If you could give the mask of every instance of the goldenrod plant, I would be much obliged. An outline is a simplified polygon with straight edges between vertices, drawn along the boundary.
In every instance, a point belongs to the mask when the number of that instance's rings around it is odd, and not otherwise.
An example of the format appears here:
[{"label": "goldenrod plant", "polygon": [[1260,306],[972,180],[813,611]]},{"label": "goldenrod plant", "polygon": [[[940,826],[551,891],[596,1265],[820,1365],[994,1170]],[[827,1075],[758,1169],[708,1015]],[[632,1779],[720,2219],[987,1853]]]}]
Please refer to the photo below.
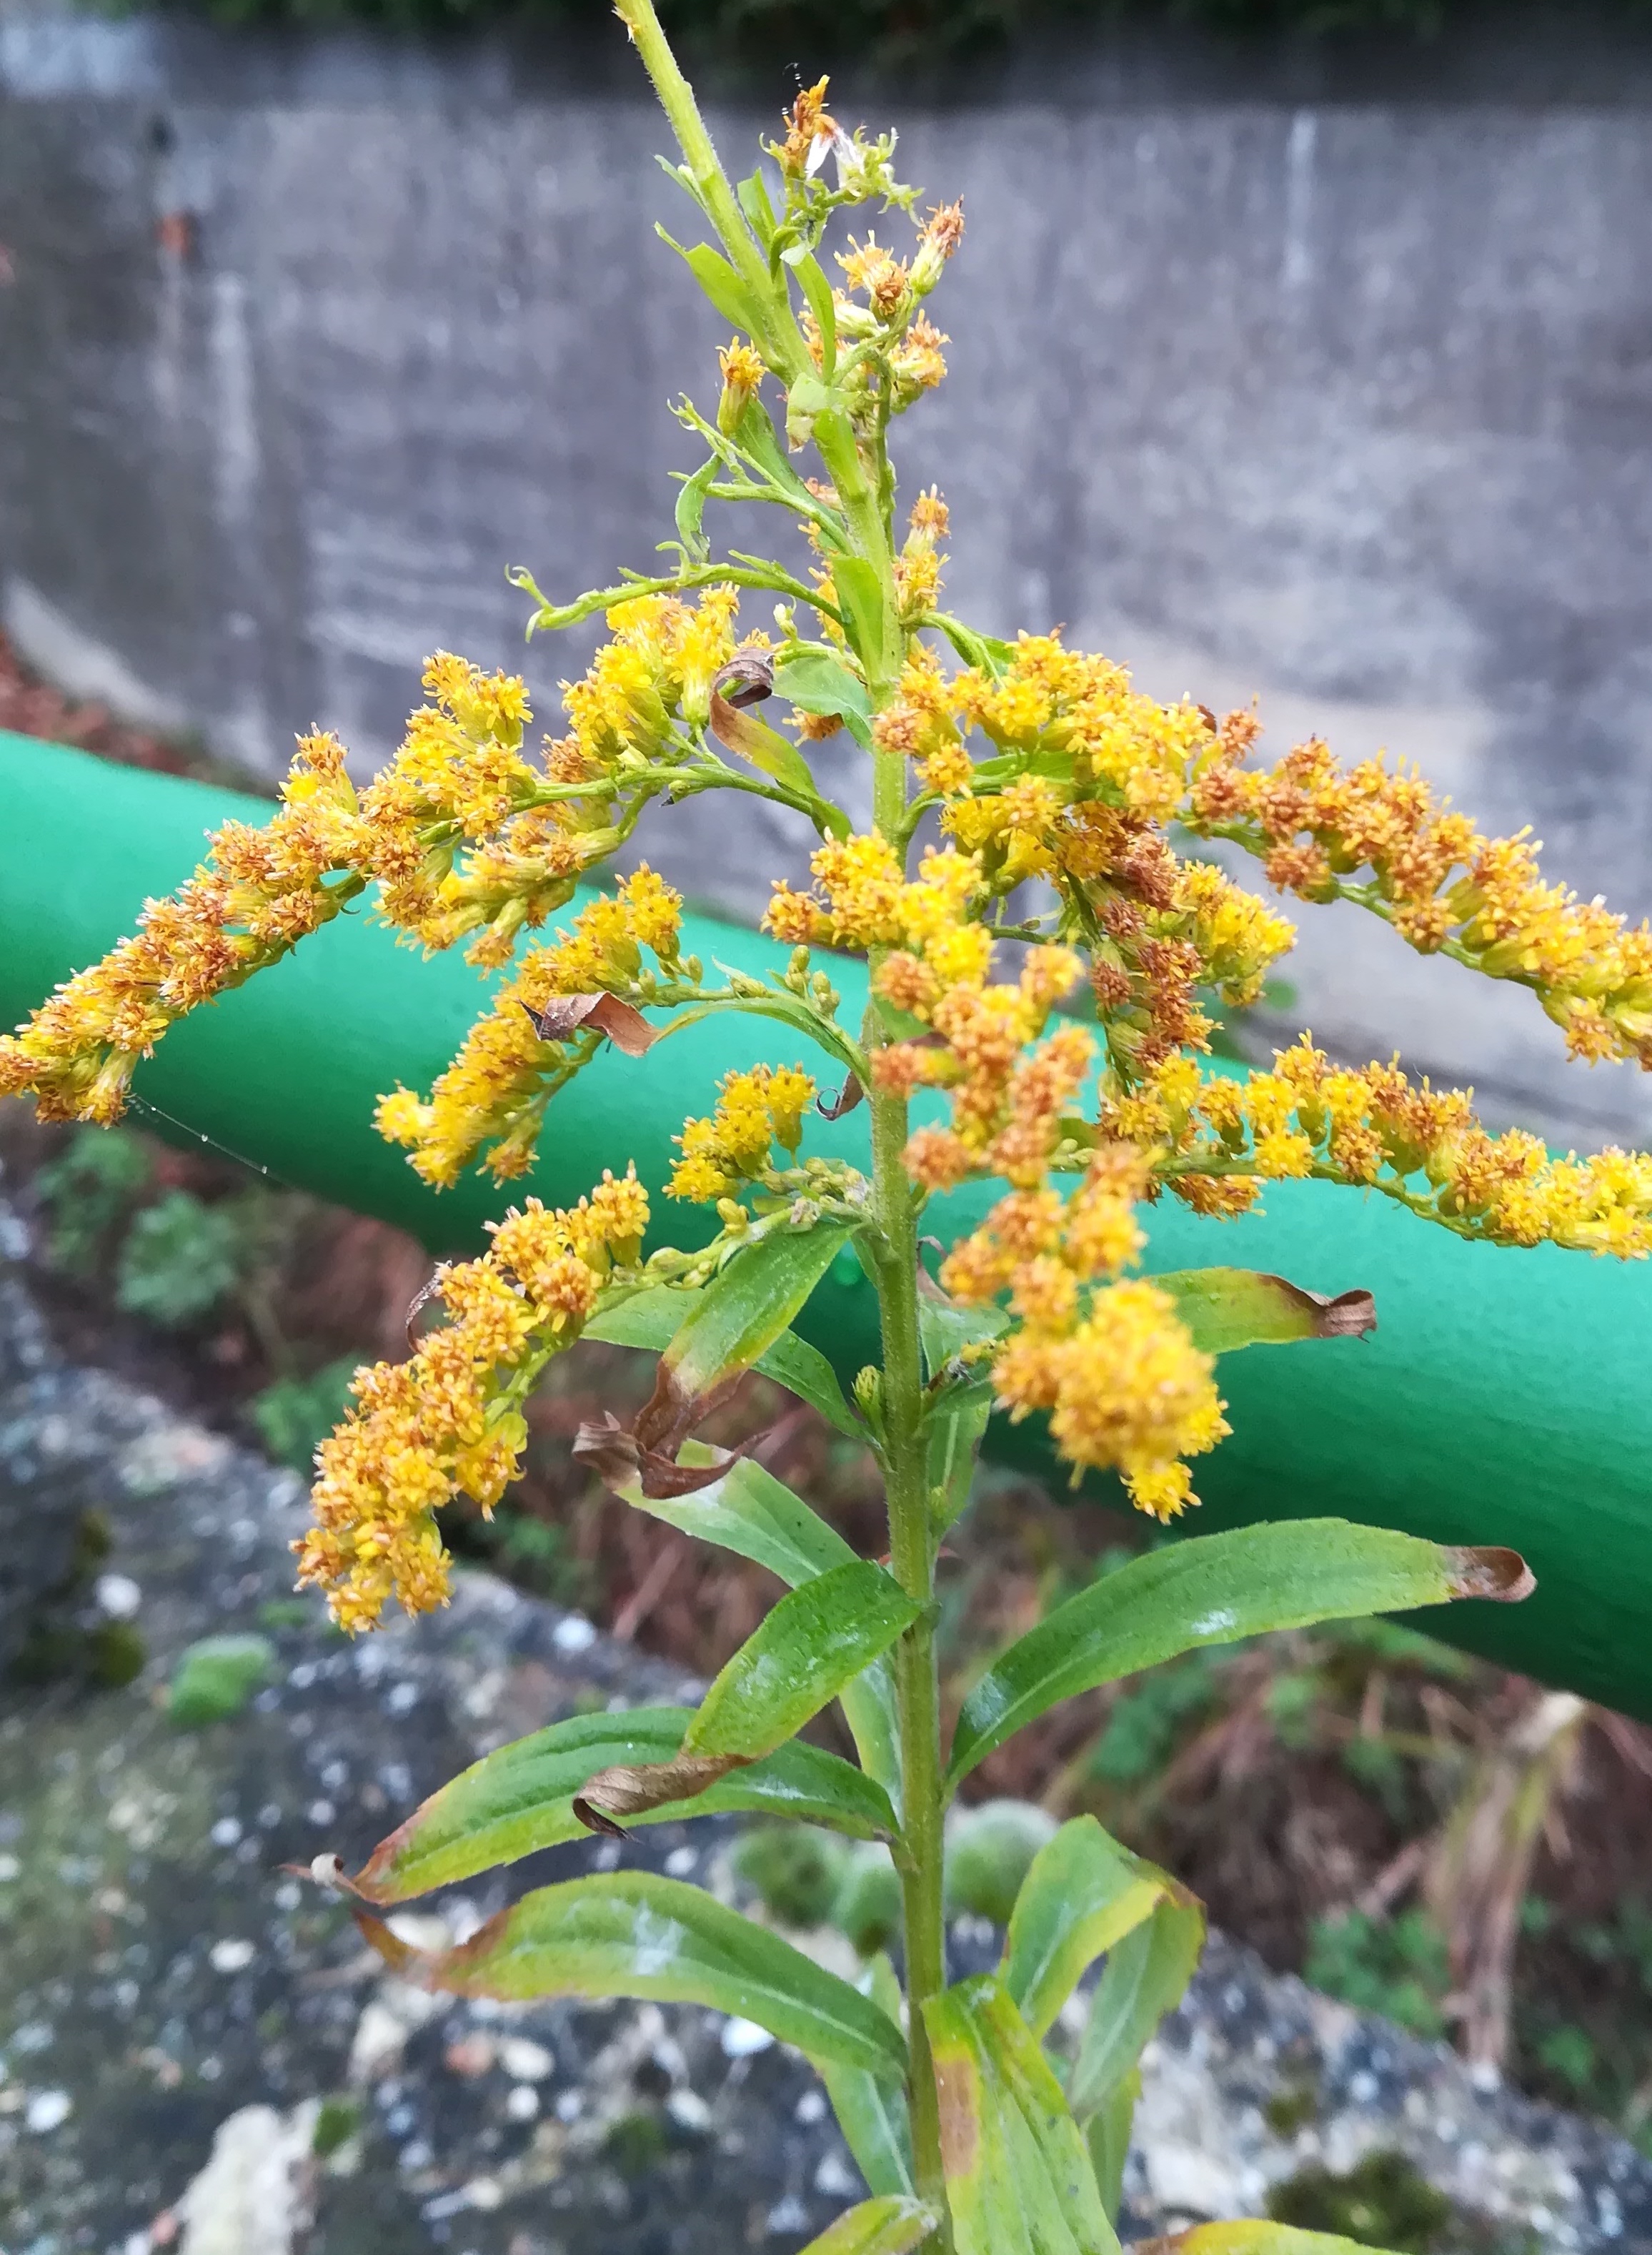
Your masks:
[{"label": "goldenrod plant", "polygon": [[[225,825],[196,875],[0,1046],[0,1090],[32,1094],[42,1118],[116,1120],[135,1064],[180,1016],[269,966],[372,888],[376,914],[425,951],[459,946],[497,980],[485,1013],[430,1091],[388,1092],[378,1125],[432,1185],[480,1163],[503,1184],[527,1172],[556,1092],[601,1057],[606,1073],[713,1011],[760,1015],[795,1036],[798,1063],[732,1071],[683,1128],[667,1197],[709,1209],[688,1248],[644,1250],[655,1214],[627,1154],[570,1210],[525,1198],[497,1219],[486,1253],[439,1268],[410,1358],[358,1371],[346,1421],[322,1446],[299,1573],[349,1631],[443,1603],[450,1575],[438,1514],[460,1493],[491,1511],[521,1465],[527,1400],[551,1359],[592,1336],[657,1352],[657,1384],[637,1418],[585,1429],[584,1457],[635,1508],[772,1568],[790,1588],[697,1707],[576,1717],[492,1753],[410,1816],[352,1878],[323,1858],[379,1947],[415,1978],[471,1996],[622,1995],[695,2001],[756,2020],[818,2063],[871,2195],[816,2244],[816,2255],[1110,2251],[1141,2049],[1188,1980],[1203,1931],[1194,1900],[1084,1817],[1060,1827],[1030,1864],[996,1973],[948,1985],[942,1856],[948,1806],[977,1763],[1058,1701],[1194,1649],[1312,1621],[1526,1593],[1523,1562],[1322,1518],[1161,1544],[1057,1609],[990,1667],[943,1744],[934,1647],[935,1563],[991,1408],[1043,1416],[1074,1475],[1107,1469],[1161,1522],[1194,1504],[1190,1464],[1226,1433],[1217,1361],[1227,1352],[1368,1330],[1368,1295],[1329,1299],[1232,1267],[1141,1277],[1141,1205],[1168,1196],[1214,1218],[1250,1210],[1270,1180],[1313,1177],[1379,1193],[1467,1239],[1642,1257],[1652,1242],[1652,1159],[1619,1150],[1563,1160],[1389,1064],[1348,1071],[1303,1040],[1247,1078],[1202,1071],[1209,998],[1243,1006],[1293,939],[1288,919],[1180,843],[1216,839],[1260,858],[1276,891],[1360,903],[1410,945],[1530,987],[1578,1057],[1652,1059],[1652,935],[1542,879],[1528,841],[1488,839],[1409,773],[1306,743],[1268,770],[1250,764],[1256,719],[1144,696],[1121,665],[1040,634],[999,641],[941,608],[948,512],[934,490],[898,507],[889,427],[943,377],[945,338],[926,310],[964,235],[956,203],[918,215],[887,137],[846,132],[814,86],[738,187],[725,175],[648,0],[618,4],[679,143],[672,172],[705,238],[674,246],[732,330],[712,411],[678,406],[704,458],[682,483],[666,566],[556,606],[522,575],[541,629],[605,615],[612,636],[564,698],[568,732],[533,750],[523,683],[438,655],[399,755],[360,791],[332,736],[306,736],[269,824]],[[855,1985],[698,1889],[627,1869],[536,1890],[450,1951],[411,1951],[374,1914],[588,1830],[733,1810],[834,1828],[898,1876],[901,1975],[878,1954]],[[658,811],[716,790],[750,793],[805,815],[820,836],[808,891],[777,884],[765,923],[792,953],[772,977],[716,974],[682,950],[679,896],[644,864],[536,936]],[[710,1408],[758,1366],[875,1453],[887,1486],[888,1560],[866,1559],[750,1457],[695,1438]],[[839,1258],[858,1259],[877,1288],[883,1356],[848,1389],[789,1326]],[[802,525],[812,563],[712,550],[708,509],[769,503]],[[928,1201],[981,1180],[1003,1194],[930,1278],[919,1260]],[[872,769],[872,826],[861,832],[822,788],[810,748],[842,728]],[[810,1116],[865,1104],[870,1169],[810,1150]],[[1262,2251],[1342,2244],[1254,2223],[1200,2228],[1190,2248]],[[861,1024],[843,1023],[831,952],[866,955],[873,999]],[[872,227],[829,250],[837,215],[865,206],[916,239],[899,254]],[[858,1764],[795,1735],[836,1700]],[[1046,2048],[1100,1957],[1082,2038]]]}]

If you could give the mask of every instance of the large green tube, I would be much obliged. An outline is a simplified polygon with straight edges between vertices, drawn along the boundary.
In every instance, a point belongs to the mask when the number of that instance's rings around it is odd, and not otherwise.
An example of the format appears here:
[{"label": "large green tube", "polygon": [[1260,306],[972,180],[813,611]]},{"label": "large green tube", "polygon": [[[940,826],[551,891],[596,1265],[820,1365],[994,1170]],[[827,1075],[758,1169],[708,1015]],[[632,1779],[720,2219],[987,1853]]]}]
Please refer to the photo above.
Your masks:
[{"label": "large green tube", "polygon": [[[1313,1289],[1373,1289],[1382,1325],[1374,1340],[1245,1352],[1222,1365],[1235,1436],[1198,1468],[1205,1528],[1256,1519],[1338,1514],[1453,1542],[1504,1542],[1524,1551],[1538,1577],[1538,1594],[1519,1608],[1467,1604],[1428,1619],[1429,1628],[1534,1675],[1652,1719],[1652,1271],[1545,1249],[1525,1253],[1465,1245],[1380,1200],[1318,1184],[1273,1188],[1265,1217],[1214,1225],[1168,1205],[1152,1216],[1150,1268],[1230,1262],[1279,1272]],[[371,1129],[373,1099],[396,1081],[425,1088],[457,1046],[481,998],[478,979],[454,958],[423,962],[359,916],[338,921],[270,973],[170,1034],[136,1081],[147,1101],[290,1183],[409,1227],[437,1251],[474,1245],[501,1194],[477,1179],[438,1198]],[[16,1020],[55,982],[130,930],[141,898],[174,887],[199,857],[203,832],[233,813],[260,818],[256,802],[0,734],[0,1023]],[[793,1057],[788,1036],[765,1022],[729,1016],[692,1029],[636,1063],[608,1057],[557,1099],[532,1189],[564,1201],[630,1156],[657,1191],[680,1120],[731,1064]],[[872,1296],[858,1277],[831,1282],[810,1309],[806,1328],[845,1373],[876,1354]],[[768,944],[728,925],[695,927],[690,944],[708,959],[757,968],[775,959]],[[995,1427],[988,1448],[999,1456],[1047,1465],[1038,1433]],[[954,1235],[981,1210],[979,1191],[936,1203],[937,1233]],[[817,1140],[857,1153],[862,1114],[817,1133]],[[841,977],[851,1022],[864,985],[853,964]]]}]

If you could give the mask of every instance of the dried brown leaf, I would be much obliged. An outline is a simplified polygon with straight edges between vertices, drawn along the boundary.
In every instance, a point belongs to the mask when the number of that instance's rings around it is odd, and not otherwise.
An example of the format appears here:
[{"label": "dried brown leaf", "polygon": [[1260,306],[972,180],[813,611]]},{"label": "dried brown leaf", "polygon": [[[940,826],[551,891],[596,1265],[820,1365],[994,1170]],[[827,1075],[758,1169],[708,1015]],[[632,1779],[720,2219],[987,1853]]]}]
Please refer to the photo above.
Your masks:
[{"label": "dried brown leaf", "polygon": [[694,1799],[737,1767],[750,1766],[749,1756],[683,1754],[661,1764],[613,1766],[593,1775],[570,1803],[574,1816],[588,1829],[624,1839],[629,1837],[619,1819],[634,1819],[670,1802]]},{"label": "dried brown leaf", "polygon": [[1446,1546],[1452,1595],[1506,1603],[1521,1602],[1536,1589],[1536,1577],[1524,1558],[1516,1549],[1497,1546]]},{"label": "dried brown leaf", "polygon": [[522,1005],[540,1040],[562,1041],[585,1025],[606,1034],[624,1054],[634,1057],[643,1056],[658,1036],[658,1032],[632,1004],[609,994],[584,994],[553,997],[540,1011]]}]

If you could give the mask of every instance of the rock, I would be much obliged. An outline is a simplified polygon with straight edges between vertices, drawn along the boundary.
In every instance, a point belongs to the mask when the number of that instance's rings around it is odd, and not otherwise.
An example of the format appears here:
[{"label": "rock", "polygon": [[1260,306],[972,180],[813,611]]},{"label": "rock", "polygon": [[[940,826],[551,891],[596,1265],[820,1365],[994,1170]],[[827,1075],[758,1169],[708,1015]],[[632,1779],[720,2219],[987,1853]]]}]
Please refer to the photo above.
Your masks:
[{"label": "rock", "polygon": [[[694,1701],[700,1687],[485,1576],[462,1576],[448,1611],[350,1644],[292,1595],[289,1543],[305,1519],[301,1482],[51,1347],[18,1277],[0,1272],[0,1530],[18,1526],[44,1495],[73,1495],[103,1521],[108,1544],[88,1593],[114,1577],[120,1625],[142,1638],[142,1672],[124,1688],[97,1689],[84,1670],[0,1691],[0,2207],[7,2248],[122,2255],[721,2255],[746,2245],[792,2255],[856,2196],[859,2183],[812,2071],[761,2030],[699,2009],[561,1999],[516,2007],[434,1998],[390,1977],[336,1898],[282,1869],[338,1855],[349,1869],[432,1788],[478,1755],[555,1718],[603,1704]],[[1218,1936],[1186,2003],[1152,2048],[1127,2184],[1127,2237],[1214,2213],[1256,2213],[1289,2182],[1307,2200],[1372,2154],[1396,2153],[1497,2235],[1586,2255],[1652,2255],[1652,2167],[1600,2128],[1474,2088],[1460,2062],[1276,1978]],[[460,1939],[504,1901],[546,1880],[626,1863],[729,1884],[731,1828],[716,1818],[556,1849],[398,1914],[410,1938]],[[242,1705],[185,1730],[167,1708],[181,1662],[206,1639],[262,1640],[268,1670]],[[959,1973],[992,1963],[1000,1937],[976,1912],[951,1928]],[[842,1935],[823,1930],[808,1946],[847,1956]]]},{"label": "rock", "polygon": [[314,2146],[318,2104],[312,2099],[284,2115],[265,2105],[248,2105],[229,2117],[217,2129],[207,2163],[178,2202],[176,2215],[183,2228],[181,2255],[290,2255],[312,2221],[311,2193],[315,2172]]}]

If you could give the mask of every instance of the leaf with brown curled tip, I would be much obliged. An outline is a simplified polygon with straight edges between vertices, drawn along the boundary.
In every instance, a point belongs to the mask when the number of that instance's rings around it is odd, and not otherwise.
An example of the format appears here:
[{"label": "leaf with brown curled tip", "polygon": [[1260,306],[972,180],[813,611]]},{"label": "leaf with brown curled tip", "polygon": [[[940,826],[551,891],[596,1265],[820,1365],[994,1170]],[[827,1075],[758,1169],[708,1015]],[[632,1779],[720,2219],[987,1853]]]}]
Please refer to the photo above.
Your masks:
[{"label": "leaf with brown curled tip", "polygon": [[560,1042],[586,1025],[604,1034],[626,1055],[635,1058],[645,1054],[660,1035],[633,1005],[614,995],[600,993],[555,996],[539,1011],[522,1005],[541,1041]]},{"label": "leaf with brown curled tip", "polygon": [[[710,1484],[733,1458],[729,1456],[681,1465],[676,1458],[690,1434],[731,1394],[746,1371],[774,1348],[854,1231],[854,1224],[829,1219],[807,1228],[772,1229],[739,1250],[709,1286],[682,1301],[682,1311],[661,1358],[653,1394],[627,1430],[610,1415],[604,1423],[582,1427],[574,1451],[611,1486],[620,1487],[640,1476],[644,1495],[652,1499],[687,1494]],[[737,1453],[746,1453],[762,1439],[752,1436]]]},{"label": "leaf with brown curled tip", "polygon": [[793,790],[814,798],[817,796],[814,776],[802,755],[790,741],[743,709],[769,698],[774,692],[774,661],[767,652],[753,650],[737,652],[713,678],[710,705],[710,729],[724,747]]},{"label": "leaf with brown curled tip", "polygon": [[1174,1300],[1178,1317],[1202,1352],[1217,1355],[1256,1344],[1278,1344],[1366,1335],[1378,1328],[1375,1301],[1369,1290],[1354,1289],[1331,1296],[1310,1291],[1278,1275],[1226,1267],[1164,1273],[1151,1280]]},{"label": "leaf with brown curled tip", "polygon": [[684,1753],[661,1764],[614,1766],[594,1774],[571,1803],[572,1812],[586,1828],[623,1839],[630,1837],[619,1819],[640,1817],[669,1802],[691,1800],[715,1785],[732,1769],[749,1766],[756,1757],[737,1754],[708,1755]]},{"label": "leaf with brown curled tip", "polygon": [[851,1112],[863,1101],[865,1092],[864,1085],[857,1074],[848,1075],[838,1094],[829,1101],[822,1098],[817,1098],[816,1108],[822,1117],[830,1121],[836,1121]]},{"label": "leaf with brown curled tip", "polygon": [[764,1439],[767,1430],[750,1437],[732,1451],[706,1447],[701,1462],[678,1462],[671,1453],[647,1445],[636,1431],[626,1428],[610,1412],[601,1421],[581,1423],[572,1446],[572,1455],[596,1472],[606,1486],[618,1492],[636,1480],[643,1495],[653,1501],[689,1495],[719,1480],[735,1460],[750,1453]]},{"label": "leaf with brown curled tip", "polygon": [[463,1944],[428,1953],[405,1943],[383,1921],[360,1911],[354,1915],[365,1939],[402,1978],[433,1991],[508,2001],[551,1996],[634,1999],[693,2004],[751,2020],[807,2055],[895,2081],[906,2068],[901,2032],[876,2003],[774,1935],[695,1886],[647,1872],[622,1871],[542,1887],[493,1916]]},{"label": "leaf with brown curled tip", "polygon": [[1330,1518],[1257,1525],[1184,1540],[1142,1556],[1058,1606],[998,1658],[964,1700],[955,1734],[950,1777],[958,1781],[1004,1740],[1059,1702],[1194,1649],[1266,1633],[1375,1613],[1404,1612],[1469,1595],[1517,1600],[1533,1585],[1523,1561],[1509,1551],[1447,1548],[1407,1535]]},{"label": "leaf with brown curled tip", "polygon": [[1460,1598],[1480,1598],[1501,1603],[1523,1602],[1536,1588],[1536,1577],[1522,1556],[1512,1549],[1501,1546],[1445,1546],[1453,1594]]}]

